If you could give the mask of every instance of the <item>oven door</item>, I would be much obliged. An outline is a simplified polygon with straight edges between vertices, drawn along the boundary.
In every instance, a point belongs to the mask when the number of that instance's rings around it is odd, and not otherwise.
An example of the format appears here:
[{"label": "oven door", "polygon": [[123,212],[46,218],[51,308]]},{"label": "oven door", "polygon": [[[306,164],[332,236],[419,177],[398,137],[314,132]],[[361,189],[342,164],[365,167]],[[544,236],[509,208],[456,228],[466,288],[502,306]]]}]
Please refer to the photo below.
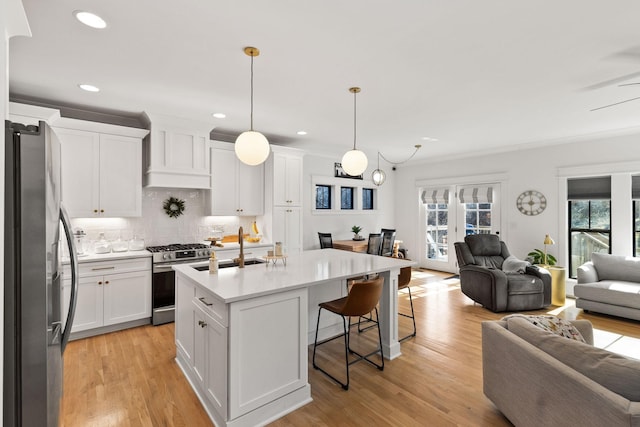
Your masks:
[{"label": "oven door", "polygon": [[188,263],[193,263],[193,259],[180,262],[173,261],[166,263],[153,264],[152,287],[152,325],[158,325],[173,322],[175,318],[175,273],[172,268],[173,265]]}]

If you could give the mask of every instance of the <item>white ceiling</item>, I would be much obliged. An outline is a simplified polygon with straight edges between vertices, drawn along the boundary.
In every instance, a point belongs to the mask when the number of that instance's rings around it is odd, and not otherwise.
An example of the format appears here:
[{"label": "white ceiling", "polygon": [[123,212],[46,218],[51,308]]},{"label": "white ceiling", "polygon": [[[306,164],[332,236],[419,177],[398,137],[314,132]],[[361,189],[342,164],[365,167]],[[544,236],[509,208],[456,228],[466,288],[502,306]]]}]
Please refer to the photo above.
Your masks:
[{"label": "white ceiling", "polygon": [[[254,127],[278,143],[341,154],[353,145],[353,96],[347,88],[360,85],[362,91],[357,97],[357,146],[374,155],[377,149],[392,160],[401,160],[412,153],[414,144],[424,144],[416,158],[429,158],[516,148],[520,144],[556,143],[577,136],[640,128],[640,99],[596,111],[589,110],[640,96],[640,84],[619,86],[624,83],[640,83],[640,2],[636,0],[545,0],[529,1],[497,0],[267,0],[108,0],[23,0],[33,37],[12,39],[10,46],[10,97],[37,100],[135,116],[144,111],[208,121],[225,133],[237,134],[249,128],[250,58],[243,53],[244,46],[257,46],[262,52],[254,61]],[[109,24],[105,30],[94,30],[75,21],[73,10],[87,10],[101,15]],[[90,83],[102,88],[98,94],[78,90],[78,83]],[[226,112],[226,119],[212,119],[213,112]],[[301,129],[309,133],[302,138],[295,133]],[[439,141],[424,141],[425,136]]]}]

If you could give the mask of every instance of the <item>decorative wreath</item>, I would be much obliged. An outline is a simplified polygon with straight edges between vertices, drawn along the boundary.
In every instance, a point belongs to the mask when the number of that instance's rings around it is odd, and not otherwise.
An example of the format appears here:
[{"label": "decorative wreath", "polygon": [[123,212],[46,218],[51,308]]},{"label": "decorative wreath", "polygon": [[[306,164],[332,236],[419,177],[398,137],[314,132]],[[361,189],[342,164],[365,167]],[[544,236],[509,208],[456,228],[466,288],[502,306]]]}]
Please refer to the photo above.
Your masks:
[{"label": "decorative wreath", "polygon": [[185,201],[174,197],[169,197],[163,204],[163,208],[168,216],[172,218],[176,218],[183,214],[185,207]]}]

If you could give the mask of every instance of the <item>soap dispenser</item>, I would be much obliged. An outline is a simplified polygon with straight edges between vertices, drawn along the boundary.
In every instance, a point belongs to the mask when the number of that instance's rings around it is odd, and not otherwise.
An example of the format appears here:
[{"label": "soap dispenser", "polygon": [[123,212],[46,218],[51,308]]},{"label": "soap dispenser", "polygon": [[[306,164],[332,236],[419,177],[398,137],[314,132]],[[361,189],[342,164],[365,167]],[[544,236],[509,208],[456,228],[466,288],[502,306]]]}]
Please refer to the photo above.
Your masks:
[{"label": "soap dispenser", "polygon": [[209,260],[209,273],[212,274],[216,274],[218,271],[218,258],[217,260],[215,251],[212,251]]}]

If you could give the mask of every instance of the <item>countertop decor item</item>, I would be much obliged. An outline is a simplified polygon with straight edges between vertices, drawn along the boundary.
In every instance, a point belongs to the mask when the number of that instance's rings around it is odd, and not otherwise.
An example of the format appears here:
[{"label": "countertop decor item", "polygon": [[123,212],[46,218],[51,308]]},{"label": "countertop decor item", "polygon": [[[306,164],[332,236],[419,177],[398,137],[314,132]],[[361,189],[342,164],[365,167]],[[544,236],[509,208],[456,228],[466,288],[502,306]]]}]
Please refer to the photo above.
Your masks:
[{"label": "countertop decor item", "polygon": [[365,240],[364,237],[360,236],[359,233],[362,229],[360,226],[354,225],[351,230],[354,234],[354,236],[352,240],[357,241]]},{"label": "countertop decor item", "polygon": [[176,218],[180,216],[184,213],[185,207],[185,201],[174,197],[169,197],[163,204],[163,208],[168,216],[172,218]]},{"label": "countertop decor item", "polygon": [[353,149],[346,152],[342,158],[341,165],[343,169],[348,175],[355,176],[361,175],[367,168],[368,164],[368,160],[365,153],[356,148],[356,94],[362,90],[358,87],[351,87],[348,91],[354,94],[354,134]]},{"label": "countertop decor item", "polygon": [[270,151],[269,143],[266,137],[261,133],[253,130],[253,64],[254,58],[260,54],[259,49],[254,47],[244,47],[245,54],[251,57],[251,99],[250,130],[244,132],[239,135],[235,142],[235,152],[237,157],[241,162],[250,166],[255,166],[261,164],[268,158]]}]

